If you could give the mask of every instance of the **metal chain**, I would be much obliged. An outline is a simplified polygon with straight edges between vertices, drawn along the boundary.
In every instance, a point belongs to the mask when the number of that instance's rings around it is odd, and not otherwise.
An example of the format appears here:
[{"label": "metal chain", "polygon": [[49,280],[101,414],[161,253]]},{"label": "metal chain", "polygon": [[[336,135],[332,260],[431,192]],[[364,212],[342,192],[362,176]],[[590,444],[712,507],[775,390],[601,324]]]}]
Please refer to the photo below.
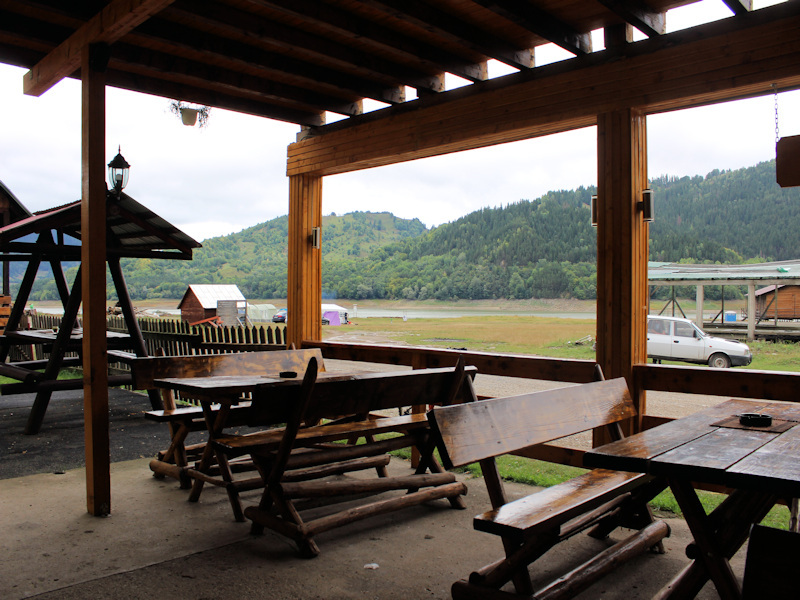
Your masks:
[{"label": "metal chain", "polygon": [[777,84],[773,83],[772,86],[774,93],[774,100],[775,122],[775,139],[776,145],[780,138],[779,129],[779,121],[778,98],[778,93]]}]

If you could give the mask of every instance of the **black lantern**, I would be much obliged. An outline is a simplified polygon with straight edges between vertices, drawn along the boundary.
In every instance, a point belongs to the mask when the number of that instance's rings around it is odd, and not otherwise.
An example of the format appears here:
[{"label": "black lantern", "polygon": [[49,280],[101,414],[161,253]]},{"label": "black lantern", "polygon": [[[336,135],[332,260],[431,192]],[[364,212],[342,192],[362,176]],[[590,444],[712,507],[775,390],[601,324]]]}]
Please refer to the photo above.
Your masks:
[{"label": "black lantern", "polygon": [[108,165],[109,170],[108,172],[110,185],[116,194],[119,195],[128,182],[130,165],[129,164],[120,153],[120,149],[118,146],[118,153]]}]

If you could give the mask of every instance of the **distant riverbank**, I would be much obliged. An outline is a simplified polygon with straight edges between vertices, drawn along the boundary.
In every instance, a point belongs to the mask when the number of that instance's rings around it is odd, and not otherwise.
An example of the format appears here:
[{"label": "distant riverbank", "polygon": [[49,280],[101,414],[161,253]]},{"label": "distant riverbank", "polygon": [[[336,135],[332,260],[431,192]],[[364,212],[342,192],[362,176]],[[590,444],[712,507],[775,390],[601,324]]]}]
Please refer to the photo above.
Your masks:
[{"label": "distant riverbank", "polygon": [[[468,316],[540,316],[589,319],[595,318],[595,302],[566,299],[522,300],[464,300],[452,302],[423,301],[323,299],[324,303],[337,304],[347,310],[349,318],[368,318],[372,317],[395,318],[454,318]],[[137,311],[155,316],[160,313],[174,315],[179,314],[177,309],[180,299],[150,299],[133,302]],[[42,312],[58,314],[63,312],[61,304],[56,301],[31,302],[34,308]],[[247,302],[254,305],[261,304],[272,304],[278,308],[286,306],[286,299],[251,299]]]},{"label": "distant riverbank", "polygon": [[[431,319],[494,316],[527,316],[590,319],[596,319],[596,302],[571,299],[487,300],[461,300],[455,301],[379,300],[323,299],[324,303],[336,304],[347,310],[349,318],[396,318],[405,319],[427,318]],[[149,316],[177,316],[180,299],[149,299],[134,302],[135,309]],[[58,314],[63,312],[60,302],[55,301],[31,302],[36,310]],[[277,308],[286,307],[286,299],[248,299],[249,304],[272,304]],[[695,306],[694,299],[683,299],[678,301],[689,318],[694,318]],[[705,318],[710,319],[721,307],[719,302],[706,301],[704,308]],[[726,301],[724,310],[742,310],[745,301]],[[657,314],[664,305],[664,301],[653,301],[650,313]],[[670,306],[666,313],[672,315]],[[681,316],[677,310],[675,316]]]}]

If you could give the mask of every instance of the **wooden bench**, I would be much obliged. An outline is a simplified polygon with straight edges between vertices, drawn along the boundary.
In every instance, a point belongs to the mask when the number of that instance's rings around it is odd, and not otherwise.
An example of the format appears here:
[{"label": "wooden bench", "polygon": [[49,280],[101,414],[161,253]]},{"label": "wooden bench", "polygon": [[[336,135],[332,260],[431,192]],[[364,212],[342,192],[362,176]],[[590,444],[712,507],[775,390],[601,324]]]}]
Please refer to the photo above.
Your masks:
[{"label": "wooden bench", "polygon": [[[465,508],[461,495],[466,492],[466,487],[443,469],[434,458],[427,419],[420,414],[381,416],[377,412],[419,404],[446,405],[458,400],[475,400],[472,383],[477,369],[463,366],[462,358],[455,367],[386,373],[366,373],[339,378],[313,379],[311,360],[303,385],[292,388],[297,397],[286,401],[280,398],[281,388],[264,391],[270,396],[261,399],[255,391],[249,411],[249,424],[256,425],[286,417],[286,427],[282,430],[216,439],[212,445],[226,456],[251,455],[266,483],[259,507],[246,507],[244,515],[253,521],[253,533],[260,533],[267,527],[296,541],[302,556],[311,557],[320,553],[313,536],[351,522],[440,498],[448,498],[453,507]],[[413,475],[390,478],[381,467],[386,465],[388,451],[409,447],[417,448],[422,459]],[[370,496],[396,490],[407,490],[405,495],[374,500],[307,520],[300,513],[311,502],[317,509],[321,500],[333,505],[355,495]],[[326,476],[374,468],[378,470],[378,478],[343,478],[323,480]],[[291,414],[275,414],[279,406],[293,406]],[[375,435],[389,432],[399,436],[377,441]],[[354,444],[361,437],[365,443]]]},{"label": "wooden bench", "polygon": [[[605,425],[614,439],[623,437],[619,422],[636,415],[625,380],[621,378],[546,391],[433,409],[428,415],[445,466],[449,469],[480,462],[493,509],[476,516],[473,523],[475,529],[502,537],[506,557],[471,573],[469,579],[452,584],[453,599],[537,598],[550,600],[573,597],[628,557],[652,547],[662,551],[661,540],[670,533],[667,524],[652,518],[647,502],[666,487],[666,483],[646,475],[595,469],[573,479],[511,502],[507,502],[494,457]],[[603,539],[619,526],[636,529],[634,534],[608,548],[580,566],[534,590],[528,567],[556,544],[591,527],[590,535]],[[512,581],[516,593],[501,589]]]},{"label": "wooden bench", "polygon": [[[183,488],[191,487],[191,461],[198,459],[205,448],[205,443],[186,446],[185,442],[190,432],[209,431],[201,406],[176,406],[174,395],[168,390],[156,387],[153,380],[174,377],[222,376],[259,374],[276,376],[282,371],[294,371],[303,373],[310,359],[315,358],[322,371],[324,368],[321,351],[317,349],[307,350],[293,350],[250,352],[209,355],[195,355],[134,358],[130,360],[134,389],[157,390],[162,396],[164,410],[152,410],[145,413],[146,418],[169,425],[171,442],[168,448],[151,461],[150,466],[155,475],[174,477],[180,481]],[[228,422],[231,426],[244,424],[243,410],[248,404],[234,407]],[[247,470],[247,465],[238,465],[236,468]]]}]

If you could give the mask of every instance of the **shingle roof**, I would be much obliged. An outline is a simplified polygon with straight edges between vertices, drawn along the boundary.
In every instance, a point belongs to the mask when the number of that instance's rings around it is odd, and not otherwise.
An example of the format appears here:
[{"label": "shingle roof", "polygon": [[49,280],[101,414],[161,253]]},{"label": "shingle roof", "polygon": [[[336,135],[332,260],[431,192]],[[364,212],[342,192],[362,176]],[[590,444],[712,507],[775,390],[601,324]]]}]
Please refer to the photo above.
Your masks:
[{"label": "shingle roof", "polygon": [[199,284],[189,286],[178,306],[180,308],[191,292],[199,301],[204,309],[213,309],[217,308],[217,302],[221,300],[229,300],[244,301],[246,300],[237,285],[227,284]]}]

